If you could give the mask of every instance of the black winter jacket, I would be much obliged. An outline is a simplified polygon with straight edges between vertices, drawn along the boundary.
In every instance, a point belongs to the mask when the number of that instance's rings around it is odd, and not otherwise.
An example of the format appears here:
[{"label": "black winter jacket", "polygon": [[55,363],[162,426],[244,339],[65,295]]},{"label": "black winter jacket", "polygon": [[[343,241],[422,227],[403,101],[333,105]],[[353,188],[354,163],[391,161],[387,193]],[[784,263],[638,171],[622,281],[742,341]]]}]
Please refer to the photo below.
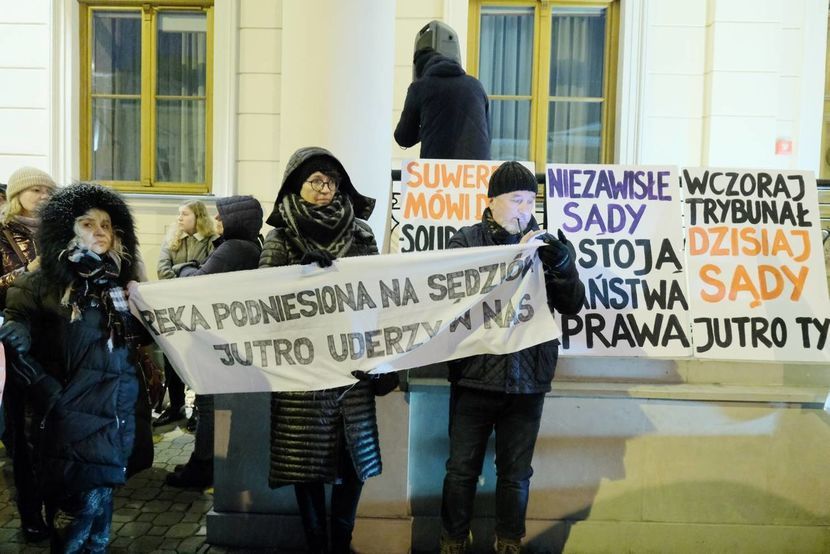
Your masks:
[{"label": "black winter jacket", "polygon": [[[344,450],[349,454],[358,477],[362,480],[381,474],[382,467],[375,410],[374,390],[370,382],[359,381],[355,386],[307,392],[282,392],[272,394],[269,486],[274,487],[292,483],[311,482],[336,482],[340,473],[340,453]],[[260,267],[276,267],[298,264],[305,252],[302,240],[294,235],[283,222],[276,207],[268,222],[276,227],[267,236],[260,260]],[[372,255],[379,253],[369,225],[356,219],[356,227],[352,245],[346,256]],[[297,151],[287,165],[287,174],[298,167],[309,157],[324,155],[336,160],[324,149],[308,148]],[[370,215],[374,200],[359,196],[354,211],[365,217]],[[351,196],[356,193],[344,169],[343,176],[349,187],[340,186],[340,191]],[[281,191],[276,204],[285,192]]]},{"label": "black winter jacket", "polygon": [[[111,487],[125,483],[128,461],[135,439],[135,410],[138,388],[136,354],[137,345],[128,335],[126,344],[109,346],[110,337],[109,318],[99,304],[87,306],[76,321],[71,321],[71,308],[60,303],[67,285],[79,285],[77,274],[60,256],[74,235],[74,220],[92,208],[105,210],[110,216],[113,227],[118,233],[124,253],[116,282],[123,287],[137,276],[137,240],[132,217],[123,199],[111,190],[97,185],[77,184],[59,189],[41,209],[42,222],[36,239],[42,260],[40,269],[17,278],[7,294],[6,319],[21,323],[30,329],[32,344],[29,353],[63,389],[46,418],[41,415],[43,428],[38,460],[40,484],[46,497],[60,497],[99,487]],[[126,320],[129,334],[142,328],[137,321]]]},{"label": "black winter jacket", "polygon": [[181,269],[179,276],[186,277],[221,273],[244,270],[256,269],[258,264],[262,248],[260,243],[259,232],[262,225],[263,212],[259,201],[251,196],[235,196],[218,199],[216,205],[223,224],[223,235],[214,242],[214,249],[204,262],[198,267],[196,263]]},{"label": "black winter jacket", "polygon": [[70,323],[71,308],[60,305],[60,291],[49,282],[42,271],[22,275],[8,291],[6,319],[26,323],[30,328],[34,341],[30,353],[64,388],[60,397],[44,421],[40,455],[38,459],[40,483],[47,497],[73,494],[98,487],[124,485],[128,459],[132,451],[135,434],[135,408],[138,390],[134,349],[123,347],[108,348],[109,332],[101,322],[108,316],[101,309],[87,308],[80,320]]},{"label": "black winter jacket", "polygon": [[466,74],[458,62],[437,54],[427,64],[423,76],[412,83],[409,87],[401,116],[394,133],[395,140],[401,147],[409,147],[421,142],[420,158],[490,160],[490,132],[488,98],[481,83],[475,78]]},{"label": "black winter jacket", "polygon": [[[553,340],[506,355],[485,354],[449,361],[449,380],[457,385],[471,388],[515,394],[543,393],[550,391],[558,356],[558,340]],[[584,299],[584,288],[574,263],[564,276],[555,276],[545,270],[545,279],[549,308],[569,315],[578,313],[582,307]],[[460,229],[449,241],[448,248],[458,248],[496,245],[497,243],[484,222]],[[576,254],[570,242],[571,260],[576,260]],[[537,229],[538,225],[532,220],[530,229]],[[518,242],[519,236],[514,234],[512,242]]]}]

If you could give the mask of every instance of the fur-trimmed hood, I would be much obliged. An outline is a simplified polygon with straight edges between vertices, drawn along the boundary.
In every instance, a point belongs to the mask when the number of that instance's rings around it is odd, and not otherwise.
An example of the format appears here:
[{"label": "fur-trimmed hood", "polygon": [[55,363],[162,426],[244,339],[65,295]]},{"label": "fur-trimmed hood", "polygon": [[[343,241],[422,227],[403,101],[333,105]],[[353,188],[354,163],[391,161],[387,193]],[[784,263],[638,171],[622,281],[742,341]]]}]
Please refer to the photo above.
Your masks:
[{"label": "fur-trimmed hood", "polygon": [[136,255],[138,244],[133,218],[123,198],[111,189],[96,184],[78,183],[60,189],[40,208],[41,224],[36,239],[41,257],[41,270],[48,281],[63,286],[72,282],[76,277],[67,265],[59,260],[60,254],[75,236],[74,227],[75,219],[91,209],[96,208],[109,213],[115,234],[120,238],[124,253],[118,281],[122,286],[131,280],[136,280]]}]

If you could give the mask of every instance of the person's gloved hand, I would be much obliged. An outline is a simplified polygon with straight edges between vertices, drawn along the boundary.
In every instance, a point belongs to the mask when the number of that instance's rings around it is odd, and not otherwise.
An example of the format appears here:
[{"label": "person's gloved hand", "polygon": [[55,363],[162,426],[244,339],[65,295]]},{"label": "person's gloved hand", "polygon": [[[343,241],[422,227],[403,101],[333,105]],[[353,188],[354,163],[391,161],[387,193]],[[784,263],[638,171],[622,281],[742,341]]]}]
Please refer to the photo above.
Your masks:
[{"label": "person's gloved hand", "polygon": [[31,336],[28,328],[22,323],[15,321],[6,321],[0,328],[0,339],[7,347],[16,350],[19,354],[24,354],[29,351],[31,344]]},{"label": "person's gloved hand", "polygon": [[352,376],[361,381],[371,381],[377,379],[378,375],[371,374],[365,371],[360,370],[356,370],[351,372]]},{"label": "person's gloved hand", "polygon": [[323,268],[331,266],[333,261],[335,258],[332,254],[324,250],[315,250],[307,252],[303,255],[300,261],[300,264],[304,265],[312,263],[317,263],[319,267]]},{"label": "person's gloved hand", "polygon": [[367,381],[371,383],[376,396],[383,396],[396,389],[400,384],[398,373],[395,371],[384,373],[373,374],[360,370],[355,370],[350,373],[360,381]]},{"label": "person's gloved hand", "polygon": [[558,238],[548,233],[541,235],[537,238],[545,242],[545,246],[540,247],[538,251],[540,259],[547,268],[554,271],[560,272],[567,268],[571,262],[571,257],[570,250],[567,246],[568,242],[561,230],[557,231]]},{"label": "person's gloved hand", "polygon": [[61,395],[62,387],[58,380],[48,374],[40,364],[29,355],[22,354],[18,356],[11,356],[8,365],[14,378],[26,386],[30,392],[29,396],[33,401],[37,413],[47,414]]}]

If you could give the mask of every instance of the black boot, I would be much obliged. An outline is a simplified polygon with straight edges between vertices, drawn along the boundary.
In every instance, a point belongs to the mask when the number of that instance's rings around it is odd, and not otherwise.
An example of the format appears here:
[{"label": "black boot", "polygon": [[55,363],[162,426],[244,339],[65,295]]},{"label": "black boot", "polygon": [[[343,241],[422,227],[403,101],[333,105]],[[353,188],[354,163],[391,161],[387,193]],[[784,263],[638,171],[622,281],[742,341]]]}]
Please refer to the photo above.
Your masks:
[{"label": "black boot", "polygon": [[170,406],[161,413],[161,415],[152,422],[152,427],[159,427],[169,425],[185,419],[186,415],[184,406],[178,407]]},{"label": "black boot", "polygon": [[21,529],[24,539],[27,543],[35,543],[43,541],[50,537],[50,531],[41,514],[37,514],[27,516],[21,519]]},{"label": "black boot", "polygon": [[181,470],[167,475],[165,482],[167,485],[180,488],[206,488],[212,486],[213,482],[213,460],[205,461],[195,461],[191,459]]}]

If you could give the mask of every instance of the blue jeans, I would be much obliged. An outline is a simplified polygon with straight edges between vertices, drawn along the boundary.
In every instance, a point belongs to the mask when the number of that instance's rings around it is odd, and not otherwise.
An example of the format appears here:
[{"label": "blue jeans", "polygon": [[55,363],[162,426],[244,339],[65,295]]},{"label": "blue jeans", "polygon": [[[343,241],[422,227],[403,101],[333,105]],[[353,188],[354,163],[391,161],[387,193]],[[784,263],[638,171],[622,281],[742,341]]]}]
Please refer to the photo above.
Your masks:
[{"label": "blue jeans", "polygon": [[488,440],[494,429],[496,434],[496,533],[499,538],[518,540],[525,536],[525,520],[530,480],[533,472],[531,464],[543,408],[544,394],[511,394],[479,390],[453,385],[451,389],[449,421],[450,455],[446,465],[441,514],[444,536],[451,540],[461,541],[467,537],[470,527],[477,482],[481,472]]},{"label": "blue jeans", "polygon": [[108,487],[99,487],[69,497],[60,501],[55,505],[47,504],[47,510],[53,530],[52,552],[61,552],[65,554],[84,553],[94,554],[107,552],[113,511],[113,489]]}]

